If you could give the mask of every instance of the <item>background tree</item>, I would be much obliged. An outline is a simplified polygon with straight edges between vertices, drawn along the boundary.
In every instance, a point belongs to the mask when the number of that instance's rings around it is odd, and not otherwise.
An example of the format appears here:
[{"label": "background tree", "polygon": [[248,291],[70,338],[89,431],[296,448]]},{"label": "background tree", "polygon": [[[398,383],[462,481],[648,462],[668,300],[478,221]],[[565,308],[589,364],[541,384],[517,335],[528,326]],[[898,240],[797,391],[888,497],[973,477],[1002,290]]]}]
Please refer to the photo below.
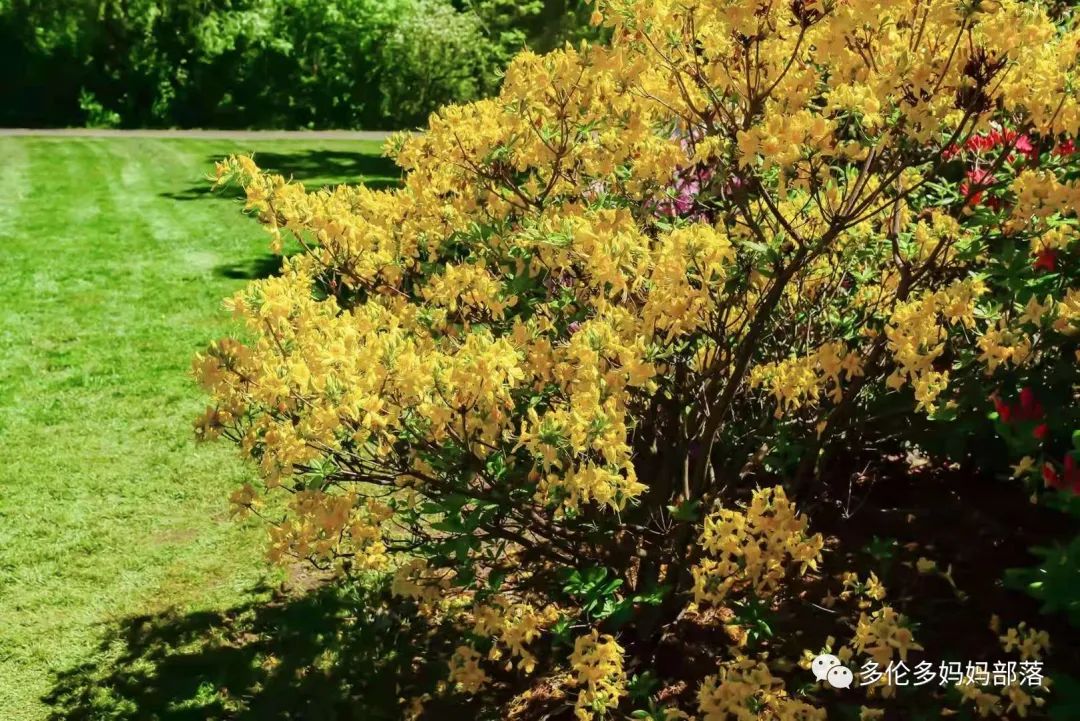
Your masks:
[{"label": "background tree", "polygon": [[563,2],[517,4],[493,0],[456,4],[446,0],[235,0],[31,2],[27,0],[6,0],[0,6],[0,58],[11,71],[0,91],[0,124],[29,126],[99,124],[133,127],[340,127],[397,128],[414,126],[444,102],[471,100],[496,91],[498,78],[511,56],[527,44],[548,47],[579,35],[576,25],[583,17]]}]

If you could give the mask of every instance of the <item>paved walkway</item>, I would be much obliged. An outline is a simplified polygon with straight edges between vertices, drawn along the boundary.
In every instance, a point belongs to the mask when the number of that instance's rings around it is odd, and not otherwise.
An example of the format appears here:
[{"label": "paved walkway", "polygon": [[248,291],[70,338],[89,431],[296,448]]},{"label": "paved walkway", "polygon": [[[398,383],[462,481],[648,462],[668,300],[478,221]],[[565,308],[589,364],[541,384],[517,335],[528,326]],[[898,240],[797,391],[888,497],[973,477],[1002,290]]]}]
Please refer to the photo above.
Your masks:
[{"label": "paved walkway", "polygon": [[190,138],[236,140],[262,139],[267,140],[336,140],[384,140],[392,133],[388,131],[359,131],[337,130],[308,131],[250,130],[214,130],[194,129],[132,130],[77,128],[43,129],[11,128],[0,128],[0,136],[37,136],[103,138],[128,137],[137,138]]}]

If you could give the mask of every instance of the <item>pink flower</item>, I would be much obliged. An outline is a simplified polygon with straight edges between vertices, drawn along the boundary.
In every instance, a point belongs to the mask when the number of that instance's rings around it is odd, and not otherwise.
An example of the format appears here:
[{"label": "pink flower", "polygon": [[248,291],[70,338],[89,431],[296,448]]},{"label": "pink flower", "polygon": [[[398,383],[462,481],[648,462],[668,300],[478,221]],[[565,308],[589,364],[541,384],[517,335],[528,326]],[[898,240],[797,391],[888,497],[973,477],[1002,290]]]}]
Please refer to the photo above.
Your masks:
[{"label": "pink flower", "polygon": [[1037,155],[1037,150],[1029,138],[1026,134],[1019,137],[1016,142],[1014,148],[1029,158],[1029,159]]},{"label": "pink flower", "polygon": [[[961,182],[959,189],[961,193],[967,200],[968,206],[977,206],[982,200],[984,190],[992,186],[996,181],[993,175],[984,169],[980,168],[975,168],[968,171],[966,175],[966,180]],[[996,210],[1000,204],[997,199],[991,198],[987,205]]]}]

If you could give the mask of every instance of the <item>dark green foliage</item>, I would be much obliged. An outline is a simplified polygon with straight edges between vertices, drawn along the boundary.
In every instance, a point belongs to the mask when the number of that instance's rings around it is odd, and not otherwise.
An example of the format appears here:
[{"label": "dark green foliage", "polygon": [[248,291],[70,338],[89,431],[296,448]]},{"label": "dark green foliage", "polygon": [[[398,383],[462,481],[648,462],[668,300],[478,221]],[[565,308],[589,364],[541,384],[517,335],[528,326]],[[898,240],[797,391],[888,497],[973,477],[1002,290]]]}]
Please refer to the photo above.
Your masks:
[{"label": "dark green foliage", "polygon": [[[1030,549],[1039,562],[1029,567],[1010,569],[1006,575],[1006,585],[1011,588],[1024,591],[1041,602],[1041,612],[1048,614],[1063,614],[1074,627],[1080,628],[1080,535],[1073,535],[1070,540],[1050,546],[1037,546]],[[1076,519],[1080,519],[1080,496],[1072,494],[1060,494],[1047,497],[1046,504]],[[1073,443],[1080,452],[1080,433],[1074,433]]]},{"label": "dark green foliage", "polygon": [[527,43],[541,48],[579,37],[587,26],[584,0],[535,0],[523,3],[499,0],[0,0],[0,59],[6,74],[0,89],[0,124],[7,126],[63,126],[82,125],[136,127],[400,128],[419,125],[440,104],[472,100],[492,92],[509,58]]}]

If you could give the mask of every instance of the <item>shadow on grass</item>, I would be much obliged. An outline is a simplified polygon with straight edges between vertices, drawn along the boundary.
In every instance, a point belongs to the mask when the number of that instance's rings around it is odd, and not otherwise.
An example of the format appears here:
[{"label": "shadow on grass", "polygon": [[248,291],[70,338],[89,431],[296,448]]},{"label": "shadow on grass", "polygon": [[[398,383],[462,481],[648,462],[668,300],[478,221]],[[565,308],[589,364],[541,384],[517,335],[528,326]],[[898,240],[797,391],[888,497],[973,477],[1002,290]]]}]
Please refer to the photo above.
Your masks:
[{"label": "shadow on grass", "polygon": [[[263,169],[303,183],[310,188],[361,183],[373,189],[391,188],[400,183],[400,171],[391,159],[370,153],[335,150],[305,150],[294,153],[266,152],[255,152],[255,162]],[[175,200],[236,199],[245,197],[243,191],[235,185],[213,191],[209,180],[181,191],[162,193],[162,197]],[[220,160],[221,156],[209,156],[206,161],[208,166]]]},{"label": "shadow on grass", "polygon": [[268,254],[255,258],[242,263],[235,263],[218,265],[214,269],[214,274],[220,277],[244,280],[257,280],[279,275],[283,266],[284,256],[279,254]]},{"label": "shadow on grass", "polygon": [[[419,693],[418,688],[399,688],[399,681],[418,678],[428,688],[445,675],[445,663],[428,660],[448,658],[449,640],[429,627],[415,610],[378,592],[322,587],[299,598],[281,598],[240,606],[224,612],[168,613],[130,618],[115,626],[101,643],[97,659],[59,674],[52,691],[43,699],[51,708],[51,720],[110,720],[203,721],[213,719],[361,719],[373,721],[401,718],[400,697]],[[446,709],[440,718],[472,718],[461,709]]]},{"label": "shadow on grass", "polygon": [[329,184],[362,182],[370,187],[377,188],[395,185],[399,182],[400,170],[389,157],[367,153],[333,150],[309,150],[297,153],[256,152],[254,156],[256,162],[260,167],[302,182],[323,181]]}]

